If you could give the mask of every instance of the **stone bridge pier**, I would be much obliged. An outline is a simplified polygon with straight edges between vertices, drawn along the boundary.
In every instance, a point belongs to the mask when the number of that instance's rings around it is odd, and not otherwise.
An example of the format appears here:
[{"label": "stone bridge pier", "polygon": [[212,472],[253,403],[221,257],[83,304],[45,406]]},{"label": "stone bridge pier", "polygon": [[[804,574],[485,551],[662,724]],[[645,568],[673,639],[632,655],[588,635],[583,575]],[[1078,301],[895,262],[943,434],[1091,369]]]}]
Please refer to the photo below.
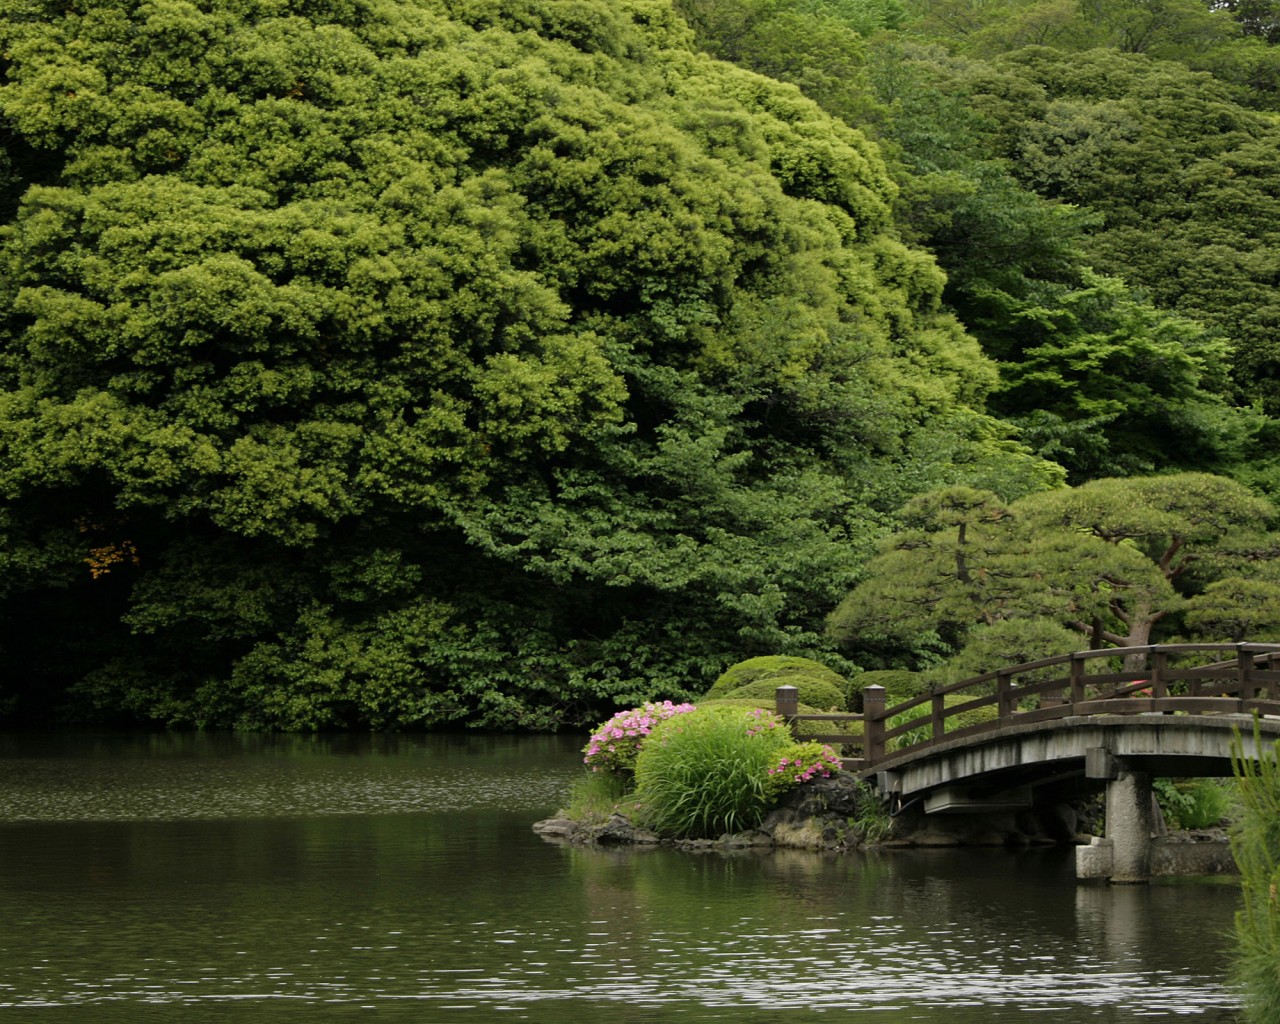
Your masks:
[{"label": "stone bridge pier", "polygon": [[1153,835],[1156,823],[1152,777],[1148,772],[1123,770],[1106,783],[1105,808],[1105,837],[1096,840],[1091,846],[1077,848],[1077,878],[1104,878],[1113,883],[1125,884],[1144,883],[1150,879],[1152,867]]}]

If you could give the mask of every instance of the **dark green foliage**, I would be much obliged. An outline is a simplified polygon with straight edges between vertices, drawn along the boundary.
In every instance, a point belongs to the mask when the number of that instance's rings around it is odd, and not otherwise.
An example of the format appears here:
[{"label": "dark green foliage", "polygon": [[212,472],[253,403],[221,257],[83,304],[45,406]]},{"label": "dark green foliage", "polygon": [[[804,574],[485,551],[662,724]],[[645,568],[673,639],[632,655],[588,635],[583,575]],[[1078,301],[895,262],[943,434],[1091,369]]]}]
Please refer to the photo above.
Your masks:
[{"label": "dark green foliage", "polygon": [[1005,57],[997,66],[1031,86],[1031,99],[1010,103],[985,95],[974,102],[999,104],[1004,123],[999,144],[1001,155],[1015,157],[1014,174],[1041,194],[1089,207],[1105,215],[1105,226],[1082,243],[1095,267],[1143,288],[1156,303],[1218,329],[1232,343],[1236,385],[1248,399],[1262,397],[1268,411],[1275,414],[1278,373],[1274,337],[1278,313],[1275,269],[1280,243],[1276,182],[1280,128],[1273,117],[1241,108],[1228,88],[1176,64],[1101,50],[1079,55],[1035,48]]},{"label": "dark green foliage", "polygon": [[913,236],[935,251],[949,278],[945,297],[1001,366],[1002,382],[990,407],[1022,428],[1023,441],[1068,468],[1074,483],[1100,476],[1133,475],[1176,468],[1220,471],[1241,461],[1262,425],[1262,418],[1228,403],[1230,350],[1222,337],[1193,320],[1161,310],[1122,281],[1147,279],[1124,263],[1108,263],[1109,278],[1096,272],[1096,239],[1107,233],[1104,219],[1084,207],[1095,200],[1055,188],[1048,179],[1070,172],[1071,160],[1058,151],[1079,136],[1075,154],[1085,173],[1105,173],[1111,158],[1093,150],[1114,136],[1128,138],[1124,124],[1077,125],[1075,108],[1061,115],[1072,123],[1044,127],[1045,153],[1032,136],[1052,113],[1042,85],[1004,63],[993,65],[944,57],[936,50],[888,39],[873,54],[872,81],[888,112],[882,130],[901,160],[899,216]]},{"label": "dark green foliage", "polygon": [[1226,10],[1240,23],[1243,32],[1247,35],[1257,37],[1272,45],[1280,43],[1280,5],[1274,0],[1217,0],[1214,4],[1215,8]]}]

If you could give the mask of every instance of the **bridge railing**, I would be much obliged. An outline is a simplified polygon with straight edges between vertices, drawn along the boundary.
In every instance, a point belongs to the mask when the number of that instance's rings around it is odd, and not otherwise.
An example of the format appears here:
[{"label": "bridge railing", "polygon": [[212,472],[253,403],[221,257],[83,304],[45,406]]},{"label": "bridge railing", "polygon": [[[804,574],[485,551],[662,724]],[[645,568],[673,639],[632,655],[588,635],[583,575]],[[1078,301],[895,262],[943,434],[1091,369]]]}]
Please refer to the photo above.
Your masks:
[{"label": "bridge railing", "polygon": [[1204,643],[1153,645],[1083,651],[1002,668],[888,705],[883,687],[869,685],[863,692],[864,707],[860,714],[799,714],[796,688],[783,686],[776,691],[777,712],[793,723],[825,723],[831,728],[823,733],[795,731],[805,737],[846,748],[845,767],[855,771],[871,770],[882,762],[925,751],[930,747],[1018,724],[1089,715],[1188,714],[1247,714],[1280,715],[1280,643]]}]

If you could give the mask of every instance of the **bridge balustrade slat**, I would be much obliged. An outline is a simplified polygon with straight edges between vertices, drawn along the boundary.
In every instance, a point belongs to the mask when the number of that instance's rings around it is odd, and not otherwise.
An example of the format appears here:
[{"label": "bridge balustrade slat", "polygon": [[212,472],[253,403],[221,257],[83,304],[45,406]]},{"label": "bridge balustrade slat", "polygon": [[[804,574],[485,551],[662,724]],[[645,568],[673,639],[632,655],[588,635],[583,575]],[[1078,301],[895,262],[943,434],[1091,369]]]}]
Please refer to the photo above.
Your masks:
[{"label": "bridge balustrade slat", "polygon": [[978,696],[968,701],[947,706],[945,718],[955,717],[965,712],[979,709],[997,703],[999,695],[993,694]]},{"label": "bridge balustrade slat", "polygon": [[[964,738],[971,735],[976,735],[990,731],[992,723],[981,723],[956,729],[948,732],[941,739],[935,742],[948,741]],[[928,745],[936,741],[928,741],[928,744],[920,744],[920,746]]]}]

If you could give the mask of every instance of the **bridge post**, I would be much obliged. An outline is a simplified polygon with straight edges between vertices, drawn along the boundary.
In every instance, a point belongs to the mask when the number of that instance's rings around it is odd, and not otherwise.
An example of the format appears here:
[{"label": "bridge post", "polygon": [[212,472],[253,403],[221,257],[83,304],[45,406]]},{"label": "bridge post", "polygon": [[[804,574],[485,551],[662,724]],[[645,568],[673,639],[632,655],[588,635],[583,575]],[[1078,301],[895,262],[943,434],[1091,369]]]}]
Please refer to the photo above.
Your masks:
[{"label": "bridge post", "polygon": [[1071,656],[1069,673],[1070,687],[1070,703],[1075,704],[1083,702],[1085,698],[1085,663],[1079,652],[1074,652]]},{"label": "bridge post", "polygon": [[1106,794],[1106,837],[1112,849],[1112,864],[1110,881],[1114,883],[1146,883],[1150,876],[1151,838],[1153,824],[1152,803],[1153,796],[1151,775],[1146,772],[1121,770],[1117,778],[1107,783]]},{"label": "bridge post", "polygon": [[775,691],[775,712],[790,725],[792,721],[799,713],[799,692],[797,687],[787,685],[777,687]]},{"label": "bridge post", "polygon": [[885,726],[883,716],[885,708],[886,692],[884,686],[870,685],[863,690],[863,713],[864,717],[863,732],[864,756],[869,766],[884,758],[885,751],[885,742],[884,738]]},{"label": "bridge post", "polygon": [[1236,681],[1239,699],[1252,699],[1256,696],[1252,686],[1253,655],[1247,648],[1247,644],[1240,642],[1237,646],[1237,654]]}]

